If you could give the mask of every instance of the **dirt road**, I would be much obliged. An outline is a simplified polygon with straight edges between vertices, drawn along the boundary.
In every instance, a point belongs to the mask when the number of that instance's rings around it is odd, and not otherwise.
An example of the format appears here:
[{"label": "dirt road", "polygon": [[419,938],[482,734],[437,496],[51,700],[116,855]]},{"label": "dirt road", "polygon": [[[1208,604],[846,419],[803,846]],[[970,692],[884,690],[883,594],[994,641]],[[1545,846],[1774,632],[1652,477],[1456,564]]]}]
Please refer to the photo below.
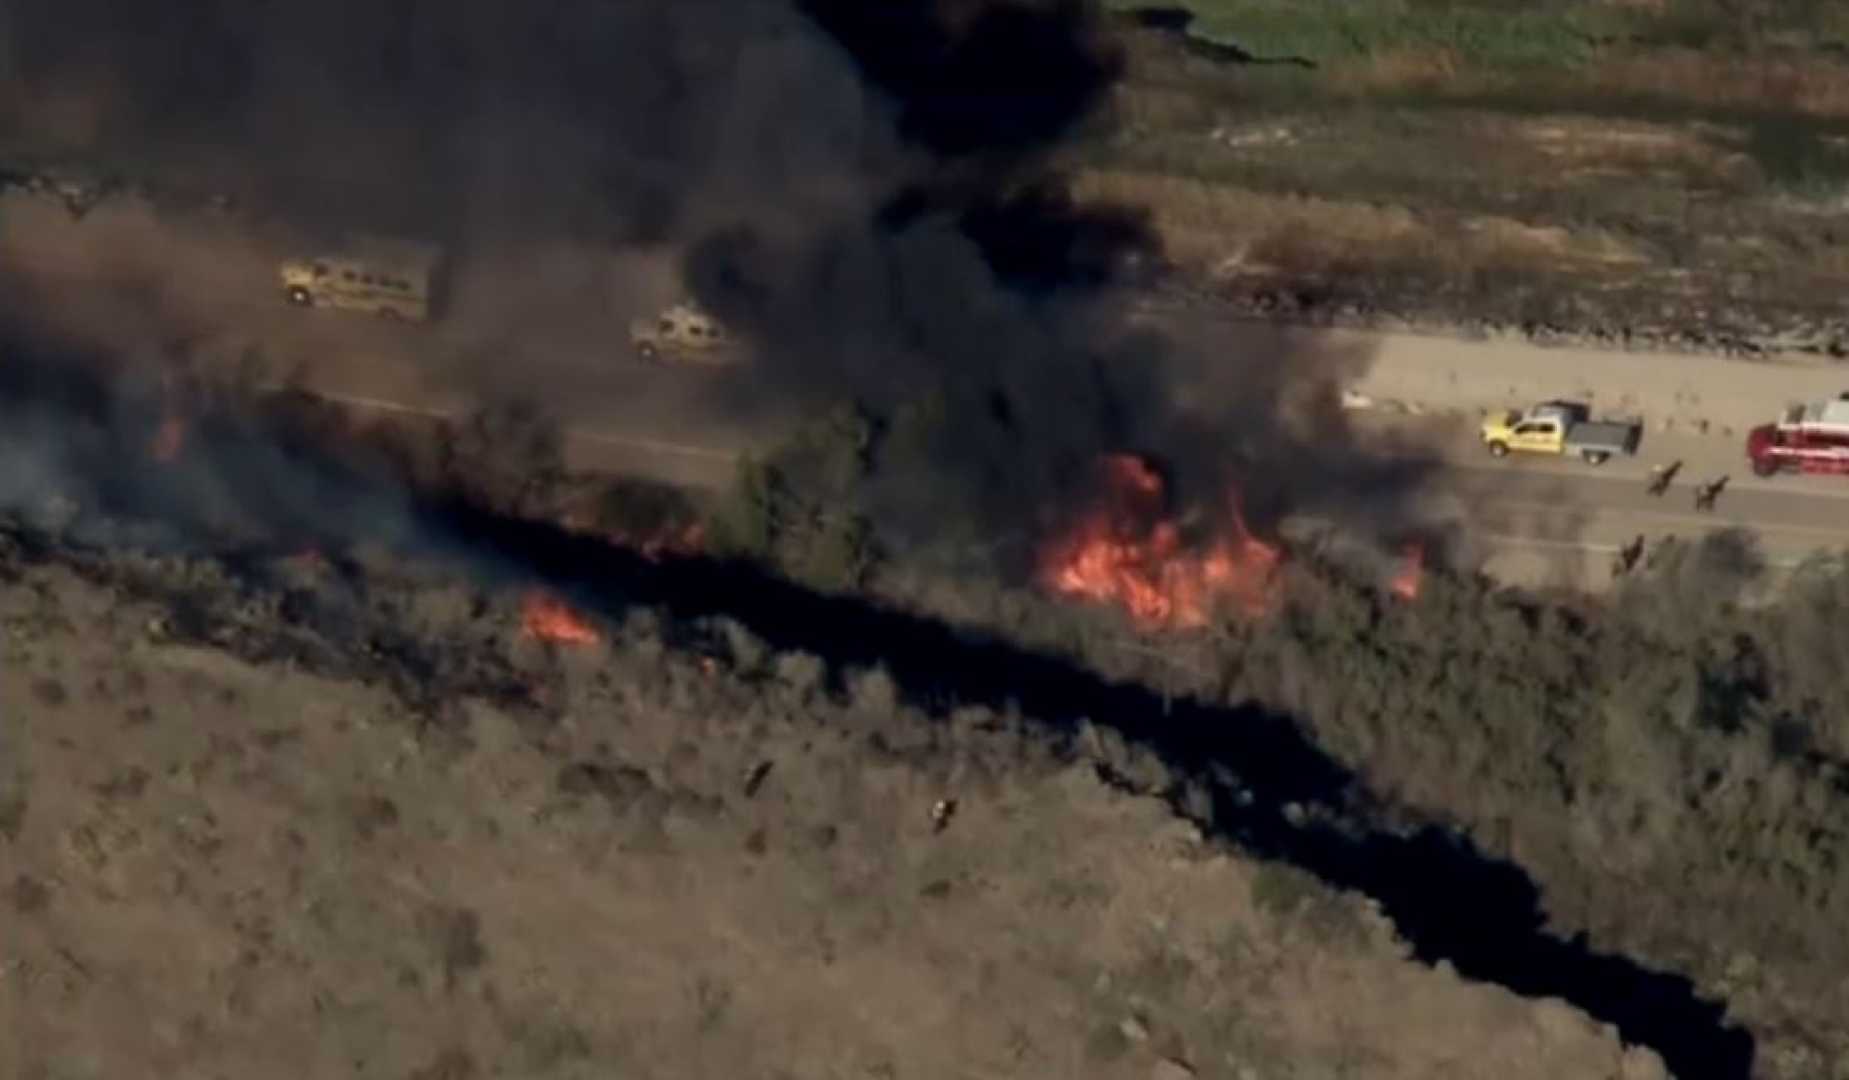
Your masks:
[{"label": "dirt road", "polygon": [[1771,421],[1784,404],[1835,396],[1849,388],[1849,367],[1802,353],[1749,361],[1715,355],[1543,346],[1521,339],[1314,329],[1268,325],[1165,307],[1143,306],[1139,317],[1153,324],[1197,336],[1220,336],[1232,346],[1286,357],[1314,353],[1355,354],[1367,358],[1366,371],[1352,382],[1352,389],[1381,403],[1434,411],[1463,408],[1474,412],[1560,397],[1586,401],[1599,412],[1646,417],[1651,433],[1709,434],[1737,444],[1749,427]]},{"label": "dirt road", "polygon": [[[672,293],[672,275],[645,259],[613,266],[577,251],[523,252],[487,271],[479,260],[452,284],[454,316],[430,326],[393,325],[340,314],[291,310],[278,297],[273,266],[291,238],[229,218],[170,220],[137,203],[106,204],[77,222],[56,205],[16,195],[0,198],[0,281],[40,298],[47,319],[127,354],[154,349],[179,326],[226,357],[261,353],[267,375],[363,410],[457,416],[481,400],[543,386],[546,404],[569,430],[568,455],[574,465],[646,475],[677,484],[714,487],[727,482],[740,452],[774,442],[794,421],[747,375],[667,369],[636,363],[623,345],[623,325]],[[1512,578],[1596,584],[1607,579],[1611,555],[1635,537],[1692,536],[1730,525],[1755,530],[1773,562],[1791,564],[1815,549],[1849,546],[1849,484],[1820,479],[1752,479],[1740,451],[1744,427],[1770,418],[1783,402],[1836,395],[1849,374],[1813,363],[1751,363],[1701,356],[1591,353],[1517,343],[1282,329],[1172,312],[1141,316],[1207,346],[1282,358],[1344,355],[1347,388],[1373,407],[1357,413],[1365,422],[1418,427],[1442,443],[1451,468],[1444,484],[1450,510],[1477,519],[1493,572]],[[1638,459],[1592,470],[1576,462],[1492,462],[1481,454],[1458,419],[1486,407],[1558,396],[1582,397],[1603,410],[1641,414],[1650,432]],[[1649,465],[1683,461],[1677,484],[1660,498],[1643,491]],[[1711,513],[1693,508],[1691,484],[1725,475],[1731,482]]]}]

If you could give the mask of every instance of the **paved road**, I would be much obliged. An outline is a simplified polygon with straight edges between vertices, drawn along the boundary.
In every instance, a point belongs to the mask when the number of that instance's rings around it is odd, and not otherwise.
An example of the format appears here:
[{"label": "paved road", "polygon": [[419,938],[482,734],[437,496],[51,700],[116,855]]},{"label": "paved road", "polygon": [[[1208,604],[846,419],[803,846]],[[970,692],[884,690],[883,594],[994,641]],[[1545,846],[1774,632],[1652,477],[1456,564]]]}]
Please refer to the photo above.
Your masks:
[{"label": "paved road", "polygon": [[[1639,458],[1593,468],[1575,460],[1492,459],[1466,436],[1443,440],[1448,468],[1442,480],[1496,550],[1492,565],[1502,577],[1596,585],[1609,580],[1609,564],[1619,548],[1641,534],[1650,542],[1666,537],[1695,538],[1725,527],[1752,530],[1772,566],[1789,568],[1820,549],[1849,549],[1849,480],[1821,477],[1754,477],[1747,468],[1739,441],[1689,436],[1657,436],[1647,441]],[[1669,490],[1659,497],[1647,492],[1651,465],[1683,463]],[[1729,482],[1710,512],[1694,506],[1694,486],[1724,476]]]},{"label": "paved road", "polygon": [[[657,302],[640,274],[612,277],[568,254],[459,284],[470,310],[493,314],[425,327],[386,324],[344,314],[292,311],[279,303],[272,276],[278,241],[223,223],[177,227],[141,210],[101,208],[79,224],[48,203],[0,198],[0,284],[36,299],[50,321],[119,350],[142,349],[180,325],[232,358],[251,345],[262,351],[270,379],[289,381],[361,410],[458,416],[479,400],[537,387],[568,429],[571,462],[701,487],[725,484],[741,451],[773,441],[793,419],[764,407],[745,377],[639,366],[622,349],[622,325],[632,311]],[[1250,356],[1274,354],[1296,363],[1325,363],[1362,391],[1427,414],[1407,417],[1379,409],[1355,414],[1362,427],[1414,429],[1441,447],[1448,466],[1432,510],[1469,518],[1491,549],[1490,569],[1511,579],[1600,584],[1612,553],[1635,536],[1693,536],[1732,525],[1753,529],[1774,562],[1792,563],[1818,548],[1849,547],[1849,480],[1750,477],[1737,428],[1788,398],[1814,396],[1849,380],[1815,365],[1780,366],[1672,356],[1599,358],[1501,342],[1475,344],[1400,335],[1339,335],[1320,345],[1297,331],[1205,322],[1191,314],[1150,316],[1166,326]],[[1592,468],[1575,461],[1494,461],[1481,454],[1466,428],[1430,413],[1480,407],[1500,387],[1531,398],[1591,390],[1597,399],[1660,406],[1680,422],[1642,408],[1652,427],[1639,459]],[[1690,484],[1726,473],[1733,478],[1712,514],[1693,510]],[[1661,499],[1644,493],[1649,464],[1684,461],[1679,483]],[[1626,390],[1598,396],[1600,365]],[[1694,434],[1701,419],[1711,420],[1708,435]]]}]

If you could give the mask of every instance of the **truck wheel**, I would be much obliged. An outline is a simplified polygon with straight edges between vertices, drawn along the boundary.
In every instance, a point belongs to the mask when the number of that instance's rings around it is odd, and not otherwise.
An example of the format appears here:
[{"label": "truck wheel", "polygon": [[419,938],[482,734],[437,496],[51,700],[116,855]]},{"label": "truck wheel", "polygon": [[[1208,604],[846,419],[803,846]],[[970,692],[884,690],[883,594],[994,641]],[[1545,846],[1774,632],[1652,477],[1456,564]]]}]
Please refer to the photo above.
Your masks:
[{"label": "truck wheel", "polygon": [[1610,456],[1609,452],[1589,450],[1582,453],[1583,460],[1590,465],[1595,466],[1603,465],[1609,458]]},{"label": "truck wheel", "polygon": [[1493,457],[1500,458],[1506,457],[1510,451],[1506,443],[1499,441],[1492,441],[1487,444],[1487,448],[1489,452]]},{"label": "truck wheel", "polygon": [[1752,462],[1752,470],[1755,475],[1764,478],[1768,478],[1777,474],[1780,470],[1778,463],[1771,460],[1761,459]]},{"label": "truck wheel", "polygon": [[308,290],[300,286],[291,286],[286,291],[286,298],[291,304],[304,307],[311,306],[312,298]]}]

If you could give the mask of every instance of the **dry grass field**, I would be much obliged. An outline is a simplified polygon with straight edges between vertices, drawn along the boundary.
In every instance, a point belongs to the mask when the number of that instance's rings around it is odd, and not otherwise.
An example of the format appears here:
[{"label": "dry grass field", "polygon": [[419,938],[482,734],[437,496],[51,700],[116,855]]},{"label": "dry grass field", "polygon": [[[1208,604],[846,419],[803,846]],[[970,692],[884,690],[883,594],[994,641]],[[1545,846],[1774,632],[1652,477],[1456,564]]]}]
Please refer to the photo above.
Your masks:
[{"label": "dry grass field", "polygon": [[[1281,1],[1251,6],[1198,2],[1187,35],[1130,29],[1130,76],[1118,90],[1110,131],[1072,154],[1082,192],[1148,207],[1174,262],[1226,293],[1291,288],[1322,302],[1421,318],[1555,324],[1576,329],[1648,331],[1670,327],[1827,349],[1841,336],[1834,312],[1849,276],[1849,77],[1842,11],[1833,5],[1705,3],[1510,5],[1488,0],[1422,3]],[[1241,62],[1224,54],[1229,46],[1255,59],[1292,62]]]}]

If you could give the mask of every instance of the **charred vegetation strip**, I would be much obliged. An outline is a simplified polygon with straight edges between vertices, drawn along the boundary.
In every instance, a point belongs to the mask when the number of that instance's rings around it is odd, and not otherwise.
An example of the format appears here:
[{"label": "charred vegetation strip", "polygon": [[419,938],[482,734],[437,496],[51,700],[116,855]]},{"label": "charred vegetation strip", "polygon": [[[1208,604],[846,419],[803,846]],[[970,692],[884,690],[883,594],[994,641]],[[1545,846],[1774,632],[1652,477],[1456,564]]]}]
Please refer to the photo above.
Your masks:
[{"label": "charred vegetation strip", "polygon": [[[1077,662],[851,596],[810,591],[746,565],[696,558],[647,559],[593,538],[452,501],[417,507],[418,535],[449,537],[448,551],[491,580],[538,580],[589,612],[616,620],[637,609],[665,613],[670,641],[691,651],[724,654],[709,628],[714,618],[733,619],[775,650],[821,656],[837,693],[855,669],[883,668],[905,699],[941,717],[962,704],[1021,714],[1071,761],[1087,757],[1080,731],[1091,719],[1159,757],[1171,778],[1153,786],[1104,760],[1094,760],[1103,778],[1132,793],[1159,796],[1210,832],[1262,856],[1299,865],[1330,884],[1373,896],[1424,962],[1448,961],[1461,974],[1532,996],[1556,996],[1617,1027],[1625,1041],[1653,1048],[1679,1077],[1738,1078],[1751,1074],[1753,1037],[1725,1021],[1723,1004],[1699,998],[1689,980],[1591,950],[1583,939],[1563,940],[1545,930],[1537,888],[1518,865],[1490,857],[1446,828],[1396,829],[1354,775],[1305,738],[1291,719],[1253,706],[1226,707],[1103,678]],[[312,593],[282,592],[258,568],[284,552],[245,551],[203,578],[155,588],[146,574],[137,592],[170,605],[173,635],[235,649],[257,660],[287,660],[391,685],[416,711],[440,716],[445,700],[476,694],[530,711],[544,708],[515,672],[470,648],[426,642],[392,621],[392,604],[345,603]],[[82,545],[10,528],[0,561],[51,560],[118,584],[135,553],[115,546]],[[363,571],[339,565],[357,598],[368,592]],[[135,533],[111,527],[93,535],[115,538]]]},{"label": "charred vegetation strip", "polygon": [[[1189,698],[1173,702],[1151,687],[1108,681],[1067,658],[1024,649],[990,636],[848,596],[832,596],[800,588],[747,566],[697,558],[648,563],[544,526],[451,508],[441,514],[449,527],[480,542],[498,560],[554,569],[553,584],[612,616],[636,605],[658,608],[689,628],[714,615],[735,619],[776,649],[808,652],[826,659],[836,680],[853,668],[880,666],[910,701],[941,716],[960,703],[1020,711],[1072,748],[1082,720],[1093,719],[1157,754],[1183,782],[1156,793],[1209,830],[1258,854],[1299,865],[1332,885],[1376,898],[1424,962],[1448,961],[1465,977],[1498,983],[1526,996],[1559,996],[1619,1029],[1626,1041],[1654,1049],[1680,1078],[1741,1078],[1751,1075],[1753,1036],[1727,1023],[1724,1004],[1699,998],[1690,980],[1592,951],[1583,939],[1563,940],[1545,930],[1538,889],[1518,865],[1490,857],[1450,830],[1429,827],[1405,834],[1383,827],[1381,809],[1353,774],[1306,739],[1291,719],[1254,706],[1224,707]],[[572,572],[582,566],[600,566],[594,577]]]}]

